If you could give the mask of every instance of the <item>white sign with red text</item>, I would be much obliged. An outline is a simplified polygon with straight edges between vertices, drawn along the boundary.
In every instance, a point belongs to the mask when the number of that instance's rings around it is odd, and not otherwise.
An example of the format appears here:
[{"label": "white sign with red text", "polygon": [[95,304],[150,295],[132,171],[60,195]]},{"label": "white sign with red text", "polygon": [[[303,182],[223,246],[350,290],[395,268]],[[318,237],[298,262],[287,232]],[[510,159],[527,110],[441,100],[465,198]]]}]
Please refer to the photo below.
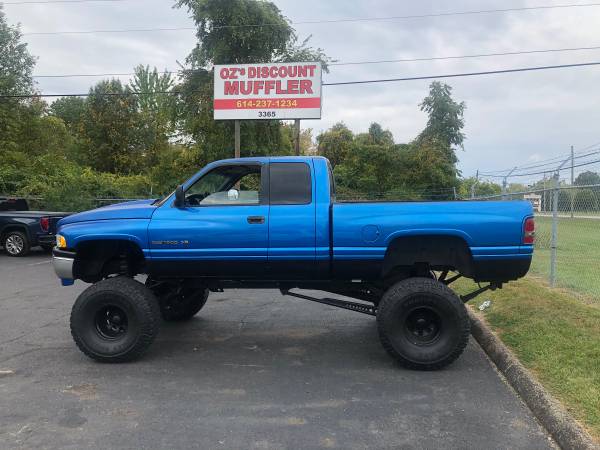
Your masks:
[{"label": "white sign with red text", "polygon": [[229,65],[215,65],[214,70],[214,120],[270,119],[321,119],[321,62],[299,62],[297,63],[280,63]]}]

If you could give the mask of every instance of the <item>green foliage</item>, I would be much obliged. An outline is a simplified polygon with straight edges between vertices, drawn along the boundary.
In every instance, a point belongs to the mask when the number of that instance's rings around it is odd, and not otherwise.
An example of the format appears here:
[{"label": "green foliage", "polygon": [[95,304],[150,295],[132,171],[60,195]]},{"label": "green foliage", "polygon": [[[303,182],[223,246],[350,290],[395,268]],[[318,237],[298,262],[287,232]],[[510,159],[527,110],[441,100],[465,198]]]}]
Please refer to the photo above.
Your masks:
[{"label": "green foliage", "polygon": [[590,171],[586,171],[579,174],[575,180],[574,184],[579,186],[594,185],[600,185],[600,174]]},{"label": "green foliage", "polygon": [[90,89],[90,94],[86,101],[87,105],[81,128],[81,132],[84,144],[85,159],[94,169],[105,172],[127,174],[136,172],[138,167],[144,166],[145,149],[142,145],[141,134],[143,130],[139,128],[140,121],[137,96],[131,94],[130,88],[122,85],[119,80],[114,79],[109,81],[101,81]]},{"label": "green foliage", "polygon": [[[188,58],[188,63],[195,67],[206,67],[211,64],[235,64],[268,62],[272,61],[274,56],[284,54],[295,37],[295,33],[288,20],[282,14],[275,4],[269,2],[250,0],[179,0],[176,4],[179,8],[186,6],[197,26],[196,35],[198,39],[198,43]],[[241,25],[269,24],[269,27],[243,26]],[[227,26],[232,24],[238,25],[234,27]]]},{"label": "green foliage", "polygon": [[347,158],[353,148],[354,142],[354,136],[344,123],[341,122],[336,124],[328,130],[317,137],[318,153],[322,156],[328,158],[333,168],[334,168]]},{"label": "green foliage", "polygon": [[82,97],[63,97],[55,100],[51,105],[49,110],[50,114],[60,119],[70,128],[75,131],[77,131],[77,127],[81,124],[86,110],[86,100]]},{"label": "green foliage", "polygon": [[456,146],[462,147],[465,137],[462,131],[464,124],[464,118],[463,118],[465,106],[464,102],[457,103],[451,96],[452,89],[449,85],[436,81],[431,83],[429,95],[424,99],[420,106],[421,110],[428,114],[428,122],[420,137],[438,140],[449,148]]},{"label": "green foliage", "polygon": [[17,27],[13,27],[8,24],[0,3],[0,93],[4,95],[25,95],[33,92],[33,82],[32,73],[35,63],[35,58],[28,53],[27,44],[21,42],[21,32]]},{"label": "green foliage", "polygon": [[501,194],[501,186],[495,183],[487,181],[479,181],[474,177],[469,177],[461,180],[459,190],[458,190],[460,198],[470,198],[472,193],[473,193],[475,197],[481,197],[497,195]]}]

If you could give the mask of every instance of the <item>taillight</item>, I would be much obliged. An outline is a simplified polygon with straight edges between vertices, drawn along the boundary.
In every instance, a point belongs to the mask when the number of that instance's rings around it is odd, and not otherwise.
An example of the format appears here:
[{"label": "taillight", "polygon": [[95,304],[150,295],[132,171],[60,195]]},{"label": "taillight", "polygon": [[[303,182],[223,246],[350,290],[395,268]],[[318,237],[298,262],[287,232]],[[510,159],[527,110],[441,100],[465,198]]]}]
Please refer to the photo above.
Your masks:
[{"label": "taillight", "polygon": [[45,232],[47,232],[49,231],[50,219],[47,217],[42,217],[40,220],[40,225],[41,229]]},{"label": "taillight", "polygon": [[525,220],[523,234],[523,244],[527,244],[531,245],[534,244],[535,236],[535,224],[534,219],[535,218],[531,217]]}]

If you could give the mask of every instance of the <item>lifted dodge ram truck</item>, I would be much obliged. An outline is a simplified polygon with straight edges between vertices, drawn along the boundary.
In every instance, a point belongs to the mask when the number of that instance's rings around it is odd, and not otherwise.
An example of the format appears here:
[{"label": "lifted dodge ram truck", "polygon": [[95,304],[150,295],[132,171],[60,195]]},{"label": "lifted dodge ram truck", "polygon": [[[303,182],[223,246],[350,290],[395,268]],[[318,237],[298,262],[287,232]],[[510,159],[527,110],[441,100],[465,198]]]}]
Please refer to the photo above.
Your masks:
[{"label": "lifted dodge ram truck", "polygon": [[[127,202],[69,216],[60,221],[52,263],[64,286],[77,279],[93,284],[77,297],[71,313],[71,333],[79,349],[91,358],[106,362],[129,361],[141,355],[156,337],[161,320],[176,321],[192,318],[205,305],[209,293],[229,288],[277,288],[288,295],[375,316],[382,346],[405,367],[426,370],[442,368],[458,358],[467,344],[470,326],[464,303],[485,290],[501,288],[503,283],[523,277],[528,272],[533,252],[534,227],[532,207],[527,201],[495,202],[377,202],[337,203],[329,160],[321,157],[273,157],[225,160],[211,163],[163,199]],[[448,286],[461,275],[487,285],[460,298]],[[296,290],[308,289],[337,294],[336,298],[307,296]],[[133,278],[142,274],[147,276],[144,283]]]}]

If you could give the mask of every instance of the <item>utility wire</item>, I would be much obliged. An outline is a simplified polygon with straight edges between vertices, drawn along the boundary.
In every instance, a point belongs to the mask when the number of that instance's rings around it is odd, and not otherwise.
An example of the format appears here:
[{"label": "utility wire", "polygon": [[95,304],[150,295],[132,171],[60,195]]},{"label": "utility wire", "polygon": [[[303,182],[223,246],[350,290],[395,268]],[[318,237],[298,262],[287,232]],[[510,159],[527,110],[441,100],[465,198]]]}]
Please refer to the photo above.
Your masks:
[{"label": "utility wire", "polygon": [[[583,63],[547,66],[539,66],[489,71],[448,74],[433,75],[409,77],[384,79],[363,80],[340,82],[322,83],[323,86],[332,86],[362,84],[408,81],[433,79],[466,77],[499,74],[503,74],[521,72],[537,71],[555,69],[594,66],[600,65],[600,62],[589,62]],[[25,95],[16,94],[12,95],[0,95],[0,98],[23,98],[46,97],[85,97],[91,95],[120,96],[135,95],[178,94],[182,92],[176,91],[159,91],[155,92],[141,92],[119,93],[112,93],[92,94],[88,93],[82,94],[39,94],[35,95],[31,94]]]},{"label": "utility wire", "polygon": [[[582,163],[571,166],[562,167],[562,168],[549,171],[550,170],[531,172],[527,173],[511,174],[510,177],[516,177],[529,176],[543,174],[550,172],[557,172],[565,170],[570,170],[572,166],[574,168],[590,165],[593,164],[600,163],[600,159]],[[505,178],[505,175],[485,175],[494,178]]]},{"label": "utility wire", "polygon": [[[281,23],[243,24],[221,25],[212,23],[212,29],[247,28],[272,27],[296,25],[328,24],[379,21],[388,21],[443,17],[475,15],[512,12],[522,11],[545,10],[573,8],[592,7],[600,6],[600,3],[585,3],[583,4],[541,5],[537,6],[463,11],[395,16],[371,17],[336,19],[314,20],[296,21]],[[47,32],[41,32],[23,33],[23,35],[45,35],[68,34],[111,33],[166,31],[193,30],[197,28],[193,27],[175,27],[173,28],[124,29],[104,30],[61,31]],[[69,0],[54,0],[68,2]],[[71,0],[73,3],[77,0]]]},{"label": "utility wire", "polygon": [[466,77],[497,74],[501,74],[521,72],[536,71],[556,69],[580,67],[600,65],[600,62],[586,62],[588,63],[583,63],[543,66],[538,66],[510,69],[462,73],[434,75],[409,77],[397,78],[354,81],[323,83],[322,86],[350,85],[357,84],[380,83],[434,79]]},{"label": "utility wire", "polygon": [[548,49],[536,50],[516,51],[492,53],[486,53],[451,56],[427,57],[380,60],[330,63],[327,65],[334,66],[359,65],[392,63],[429,61],[476,58],[499,56],[506,56],[532,54],[578,51],[589,50],[595,50],[600,49],[600,46],[592,46],[588,47],[576,47],[570,48]]},{"label": "utility wire", "polygon": [[52,4],[59,3],[63,4],[74,3],[80,3],[97,2],[101,3],[106,2],[118,2],[129,1],[127,0],[45,0],[47,1],[39,0],[30,0],[32,1],[12,2],[0,2],[0,5],[17,5],[40,4]]},{"label": "utility wire", "polygon": [[[487,172],[480,172],[480,175],[489,176],[499,175],[504,176],[509,172],[516,170],[521,171],[525,169],[531,169],[553,165],[555,165],[571,157],[571,153],[541,160],[534,163],[520,166]],[[583,151],[588,150],[594,146],[589,146],[579,151],[574,153],[574,159],[578,159],[600,153],[600,148],[595,149],[589,153],[581,154]],[[600,145],[599,142],[596,146]]]},{"label": "utility wire", "polygon": [[[583,47],[540,50],[518,51],[498,53],[476,54],[470,55],[454,56],[429,57],[405,59],[369,61],[355,62],[347,62],[329,63],[328,66],[336,66],[355,65],[389,63],[405,62],[426,61],[473,58],[497,56],[517,55],[539,53],[562,52],[588,50],[599,50],[600,46],[594,46],[590,47]],[[76,74],[35,75],[33,78],[66,78],[89,77],[122,76],[131,76],[136,74],[132,72],[119,72],[115,73]],[[180,72],[189,73],[200,71],[205,69],[183,69]],[[177,74],[178,72],[169,70],[156,72],[162,74]]]}]

